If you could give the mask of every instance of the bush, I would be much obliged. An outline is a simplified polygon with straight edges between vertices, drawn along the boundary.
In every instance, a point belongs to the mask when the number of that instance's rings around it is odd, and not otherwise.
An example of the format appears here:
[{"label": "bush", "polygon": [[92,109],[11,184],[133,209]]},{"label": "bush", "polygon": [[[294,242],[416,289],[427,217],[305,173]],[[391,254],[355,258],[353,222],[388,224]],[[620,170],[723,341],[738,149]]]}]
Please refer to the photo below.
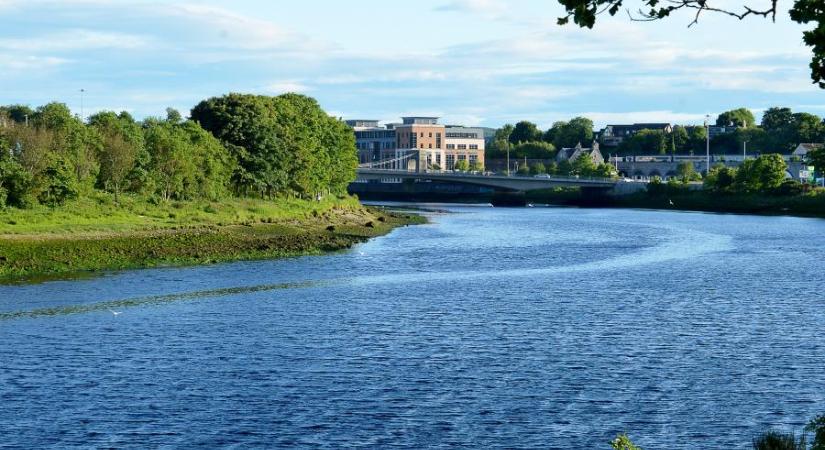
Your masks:
[{"label": "bush", "polygon": [[792,433],[782,433],[775,431],[768,431],[753,439],[753,450],[806,450],[806,442],[804,436],[802,436],[797,440],[795,435]]},{"label": "bush", "polygon": [[805,428],[805,431],[814,434],[814,439],[812,443],[811,450],[825,450],[825,414],[812,419]]},{"label": "bush", "polygon": [[626,434],[621,434],[611,441],[611,445],[613,450],[643,450],[634,444],[629,438]]},{"label": "bush", "polygon": [[788,196],[793,196],[802,194],[804,190],[804,186],[800,182],[790,179],[786,179],[780,186],[776,188],[772,191],[775,195]]}]

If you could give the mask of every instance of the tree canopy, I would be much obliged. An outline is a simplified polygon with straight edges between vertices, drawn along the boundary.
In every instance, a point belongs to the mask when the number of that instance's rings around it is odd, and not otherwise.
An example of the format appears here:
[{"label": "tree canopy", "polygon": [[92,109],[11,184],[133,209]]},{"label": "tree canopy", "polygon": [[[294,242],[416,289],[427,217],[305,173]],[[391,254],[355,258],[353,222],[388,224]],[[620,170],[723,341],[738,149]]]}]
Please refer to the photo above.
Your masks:
[{"label": "tree canopy", "polygon": [[126,112],[102,111],[90,116],[87,123],[74,116],[66,105],[52,102],[34,109],[19,105],[0,107],[0,207],[27,207],[38,203],[51,206],[59,205],[70,199],[93,194],[95,189],[113,193],[116,203],[122,193],[146,196],[157,201],[202,199],[218,200],[233,191],[238,194],[312,196],[330,191],[342,194],[353,177],[357,161],[354,136],[349,127],[326,114],[312,98],[293,94],[276,97],[232,95],[202,101],[192,112],[207,128],[192,120],[186,120],[174,109],[168,108],[164,119],[150,117],[138,123]]},{"label": "tree canopy", "polygon": [[348,184],[354,178],[357,165],[357,154],[354,135],[345,124],[327,115],[312,98],[296,94],[287,94],[275,97],[240,94],[231,94],[202,101],[192,109],[191,117],[223,142],[238,161],[238,165],[232,176],[233,182],[239,192],[248,193],[255,192],[269,197],[281,193],[290,193],[311,197],[329,189],[339,193],[344,193]]},{"label": "tree canopy", "polygon": [[[674,13],[683,10],[691,12],[693,19],[688,26],[697,23],[701,15],[706,12],[722,14],[741,20],[752,16],[775,19],[777,12],[778,0],[763,2],[743,0],[744,4],[738,9],[727,9],[730,3],[720,2],[723,6],[719,8],[718,3],[707,0],[673,0],[665,3],[660,0],[557,0],[566,9],[566,15],[558,19],[558,25],[568,24],[571,20],[580,27],[593,28],[598,15],[605,12],[612,16],[626,6],[632,20],[648,21],[665,19]],[[825,88],[825,9],[821,0],[794,0],[793,5],[789,12],[791,19],[801,24],[813,24],[814,28],[803,32],[803,42],[812,48],[812,58],[809,66],[811,70],[811,79],[821,88]],[[635,12],[631,13],[631,7]]]},{"label": "tree canopy", "polygon": [[746,108],[738,108],[721,113],[717,118],[716,123],[717,126],[727,126],[731,125],[748,128],[753,127],[755,123],[755,119],[752,112]]}]

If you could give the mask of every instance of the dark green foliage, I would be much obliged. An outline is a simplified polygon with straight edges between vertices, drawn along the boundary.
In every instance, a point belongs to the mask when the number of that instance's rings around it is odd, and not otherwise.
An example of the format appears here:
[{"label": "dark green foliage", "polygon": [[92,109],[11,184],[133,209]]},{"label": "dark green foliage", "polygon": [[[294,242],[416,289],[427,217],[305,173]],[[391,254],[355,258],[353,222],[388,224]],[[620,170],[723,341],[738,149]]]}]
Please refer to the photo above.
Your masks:
[{"label": "dark green foliage", "polygon": [[793,433],[783,433],[775,431],[768,431],[754,438],[753,443],[753,450],[806,450],[806,442],[804,436],[801,436],[798,440]]},{"label": "dark green foliage", "polygon": [[660,130],[655,130],[643,129],[634,135],[624,140],[619,147],[619,153],[629,155],[661,155],[666,154],[671,140],[670,137]]},{"label": "dark green foliage", "polygon": [[354,178],[357,159],[354,137],[350,129],[324,112],[314,99],[296,94],[287,94],[277,97],[230,94],[226,96],[203,101],[192,110],[191,117],[225,144],[239,164],[232,177],[236,190],[243,193],[254,193],[269,197],[282,193],[292,193],[305,197],[311,197],[328,190],[343,194],[348,183]]},{"label": "dark green foliage", "polygon": [[809,422],[805,427],[805,431],[813,434],[813,438],[812,445],[810,450],[825,450],[825,415],[820,415]]},{"label": "dark green foliage", "polygon": [[593,121],[584,117],[576,117],[567,122],[556,122],[544,135],[544,140],[551,143],[557,148],[568,148],[575,147],[578,143],[586,147],[593,141]]},{"label": "dark green foliage", "polygon": [[508,139],[511,144],[516,144],[524,142],[529,142],[540,141],[542,138],[542,132],[538,129],[536,124],[528,121],[519,121],[510,134]]},{"label": "dark green foliage", "polygon": [[547,172],[545,165],[541,162],[535,162],[537,163],[533,163],[530,167],[530,173],[533,175],[546,174]]},{"label": "dark green foliage", "polygon": [[813,57],[809,66],[811,70],[811,78],[818,84],[820,88],[825,88],[825,7],[821,0],[796,0],[793,7],[790,11],[790,16],[792,20],[802,24],[807,24],[812,22],[816,24],[814,29],[803,32],[803,40],[807,45],[812,47]]},{"label": "dark green foliage", "polygon": [[732,125],[749,128],[755,125],[755,119],[752,112],[746,108],[737,108],[723,113],[718,116],[716,120],[716,126],[727,126]]},{"label": "dark green foliage", "polygon": [[539,141],[534,141],[532,142],[524,142],[511,146],[510,153],[511,158],[521,159],[525,158],[532,159],[550,159],[556,156],[556,149],[552,144]]},{"label": "dark green foliage", "polygon": [[704,188],[711,191],[718,192],[732,192],[736,178],[737,169],[718,164],[711,168],[704,180]]},{"label": "dark green foliage", "polygon": [[467,160],[461,159],[463,160],[457,160],[454,164],[454,165],[453,169],[457,171],[464,172],[468,171],[469,169],[469,164]]},{"label": "dark green foliage", "polygon": [[41,187],[37,199],[42,204],[50,206],[60,206],[68,200],[76,198],[79,192],[76,180],[66,159],[59,155],[51,155],[41,178]]},{"label": "dark green foliage", "polygon": [[744,161],[737,171],[736,176],[736,188],[741,191],[746,192],[769,192],[778,188],[786,178],[787,165],[779,154],[769,154],[767,155],[762,155],[755,159],[751,159]]}]

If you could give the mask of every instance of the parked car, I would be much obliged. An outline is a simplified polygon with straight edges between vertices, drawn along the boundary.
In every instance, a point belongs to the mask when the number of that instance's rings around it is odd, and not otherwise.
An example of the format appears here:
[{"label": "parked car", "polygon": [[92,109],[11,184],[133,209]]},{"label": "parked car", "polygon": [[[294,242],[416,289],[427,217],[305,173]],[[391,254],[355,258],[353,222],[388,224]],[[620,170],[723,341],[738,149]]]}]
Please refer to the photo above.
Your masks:
[{"label": "parked car", "polygon": [[548,174],[536,174],[538,175],[534,175],[534,178],[548,179],[552,178],[552,176]]}]

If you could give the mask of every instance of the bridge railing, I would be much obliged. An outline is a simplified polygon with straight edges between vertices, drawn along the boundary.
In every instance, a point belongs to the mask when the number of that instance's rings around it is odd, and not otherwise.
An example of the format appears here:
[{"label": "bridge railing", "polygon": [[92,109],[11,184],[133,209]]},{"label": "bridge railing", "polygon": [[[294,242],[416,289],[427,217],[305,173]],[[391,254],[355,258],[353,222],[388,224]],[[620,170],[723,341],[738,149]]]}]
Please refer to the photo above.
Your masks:
[{"label": "bridge railing", "polygon": [[358,171],[365,170],[376,172],[380,172],[388,174],[396,174],[430,176],[439,176],[462,177],[474,178],[481,177],[491,177],[515,179],[522,179],[560,181],[586,181],[610,183],[615,183],[621,179],[617,178],[584,176],[567,176],[561,175],[537,176],[522,175],[512,174],[510,175],[487,172],[479,172],[475,173],[444,170],[430,170],[422,172],[407,171],[394,169],[358,167]]}]

